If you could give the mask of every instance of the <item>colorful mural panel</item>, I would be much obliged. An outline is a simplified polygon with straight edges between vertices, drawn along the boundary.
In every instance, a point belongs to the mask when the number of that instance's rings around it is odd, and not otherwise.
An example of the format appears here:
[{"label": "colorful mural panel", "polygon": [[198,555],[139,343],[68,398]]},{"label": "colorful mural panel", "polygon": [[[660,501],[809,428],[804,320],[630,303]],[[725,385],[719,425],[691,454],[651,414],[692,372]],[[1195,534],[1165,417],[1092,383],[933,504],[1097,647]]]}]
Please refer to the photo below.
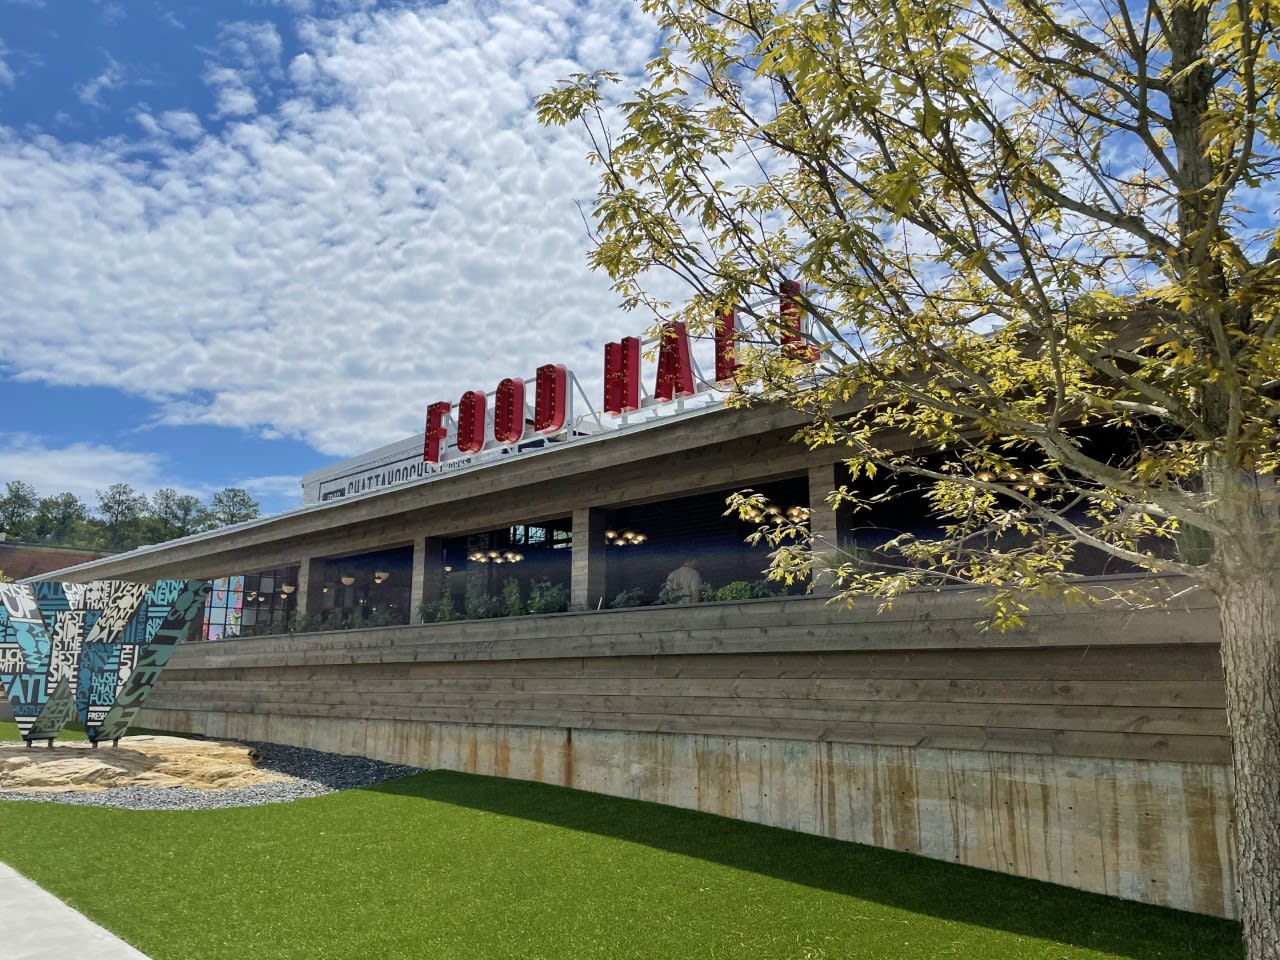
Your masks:
[{"label": "colorful mural panel", "polygon": [[240,636],[243,624],[245,576],[233,576],[212,581],[212,589],[206,602],[203,623],[203,640],[213,641]]},{"label": "colorful mural panel", "polygon": [[87,583],[81,602],[92,624],[82,645],[76,700],[77,714],[88,729],[99,724],[114,701],[119,682],[125,630],[143,605],[147,592],[146,584],[104,580]]},{"label": "colorful mural panel", "polygon": [[96,741],[119,739],[126,732],[146,698],[150,693],[181,638],[185,634],[193,620],[202,613],[211,585],[203,581],[187,581],[169,608],[167,614],[152,635],[150,641],[140,648],[140,655],[136,665],[129,675],[109,712],[99,727],[89,735]]},{"label": "colorful mural panel", "polygon": [[[151,586],[120,581],[97,581],[82,585],[43,581],[30,584],[0,584],[0,649],[16,651],[5,656],[0,689],[10,702],[22,736],[25,740],[51,739],[78,713],[91,740],[118,739],[133,719],[192,620],[203,611],[210,584],[203,581],[162,580]],[[100,729],[109,720],[107,736]]]},{"label": "colorful mural panel", "polygon": [[7,696],[20,731],[25,738],[48,698],[48,680],[52,651],[52,641],[40,611],[35,590],[30,584],[0,584],[0,596],[6,621],[5,635],[18,647],[21,657],[21,665],[8,681]]},{"label": "colorful mural panel", "polygon": [[41,614],[53,642],[47,684],[48,696],[38,715],[24,734],[27,739],[52,739],[75,716],[75,694],[78,686],[80,653],[89,621],[87,613],[82,607],[84,589],[83,585],[65,584],[52,581],[40,581],[33,584]]}]

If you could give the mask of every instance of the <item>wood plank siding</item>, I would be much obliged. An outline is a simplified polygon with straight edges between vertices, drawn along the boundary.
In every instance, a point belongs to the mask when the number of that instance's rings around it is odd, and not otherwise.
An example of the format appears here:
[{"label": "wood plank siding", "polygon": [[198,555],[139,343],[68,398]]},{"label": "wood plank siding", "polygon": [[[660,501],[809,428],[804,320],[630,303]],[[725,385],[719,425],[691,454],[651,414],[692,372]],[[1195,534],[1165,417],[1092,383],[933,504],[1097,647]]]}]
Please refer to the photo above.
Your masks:
[{"label": "wood plank siding", "polygon": [[1003,634],[978,632],[974,591],[908,597],[891,611],[837,608],[812,598],[595,612],[184,645],[179,649],[140,721],[148,726],[297,744],[423,765],[537,780],[682,806],[888,847],[1189,910],[1234,917],[1230,761],[1215,610],[1206,596],[1193,595],[1176,609],[1118,612],[1038,610],[1023,629]]}]

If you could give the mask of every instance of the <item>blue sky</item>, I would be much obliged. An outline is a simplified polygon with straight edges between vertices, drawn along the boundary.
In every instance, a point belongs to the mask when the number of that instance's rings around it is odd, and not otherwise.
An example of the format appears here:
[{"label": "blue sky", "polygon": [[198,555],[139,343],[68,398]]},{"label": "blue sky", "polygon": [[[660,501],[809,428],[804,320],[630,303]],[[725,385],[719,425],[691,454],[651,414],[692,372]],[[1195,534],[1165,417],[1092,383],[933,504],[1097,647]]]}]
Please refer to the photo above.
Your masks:
[{"label": "blue sky", "polygon": [[287,0],[207,3],[144,0],[0,0],[0,321],[7,343],[0,355],[0,482],[25,479],[46,495],[70,489],[92,504],[93,491],[120,480],[146,492],[168,485],[202,496],[227,485],[245,486],[272,512],[298,505],[301,473],[419,431],[426,405],[556,361],[566,363],[588,384],[598,381],[603,342],[644,328],[644,318],[620,314],[606,281],[585,268],[587,241],[575,201],[589,200],[595,189],[579,131],[540,129],[531,111],[534,96],[573,71],[608,68],[636,75],[654,51],[655,29],[629,0],[529,0],[437,3]]}]

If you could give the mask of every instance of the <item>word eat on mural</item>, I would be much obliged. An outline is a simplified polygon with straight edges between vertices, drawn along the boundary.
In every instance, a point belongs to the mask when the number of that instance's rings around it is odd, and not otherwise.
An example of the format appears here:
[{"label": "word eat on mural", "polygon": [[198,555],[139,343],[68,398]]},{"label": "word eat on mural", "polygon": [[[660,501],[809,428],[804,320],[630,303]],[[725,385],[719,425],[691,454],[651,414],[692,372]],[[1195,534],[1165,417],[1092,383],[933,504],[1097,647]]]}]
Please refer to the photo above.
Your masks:
[{"label": "word eat on mural", "polygon": [[0,693],[8,699],[22,738],[29,744],[40,739],[50,742],[77,715],[94,747],[103,740],[117,742],[126,732],[183,635],[202,610],[211,585],[205,581],[161,580],[151,585],[105,580],[82,584],[42,581],[20,584],[0,584]]}]

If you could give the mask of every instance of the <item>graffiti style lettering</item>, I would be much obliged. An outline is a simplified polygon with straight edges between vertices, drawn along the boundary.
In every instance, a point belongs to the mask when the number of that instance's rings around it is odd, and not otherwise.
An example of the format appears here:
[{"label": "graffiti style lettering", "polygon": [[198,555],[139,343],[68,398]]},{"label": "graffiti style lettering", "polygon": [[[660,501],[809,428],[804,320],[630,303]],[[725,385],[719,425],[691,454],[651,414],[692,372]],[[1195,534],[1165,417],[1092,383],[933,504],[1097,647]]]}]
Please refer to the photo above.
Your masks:
[{"label": "graffiti style lettering", "polygon": [[0,599],[11,621],[38,624],[43,624],[38,604],[32,587],[24,584],[0,584]]},{"label": "graffiti style lettering", "polygon": [[85,585],[83,600],[83,609],[101,611],[109,605],[117,581],[105,580],[97,580]]},{"label": "graffiti style lettering", "polygon": [[115,679],[110,674],[96,674],[92,679],[90,691],[90,700],[92,704],[103,706],[108,705],[115,692]]},{"label": "graffiti style lettering", "polygon": [[78,672],[79,656],[84,634],[85,612],[81,610],[67,610],[57,612],[54,617],[50,671],[50,682],[54,684],[63,679],[73,682]]},{"label": "graffiti style lettering", "polygon": [[153,607],[169,607],[180,597],[183,581],[176,579],[163,579],[156,582],[148,593],[148,606]]},{"label": "graffiti style lettering", "polygon": [[152,641],[140,651],[136,666],[115,699],[114,705],[90,735],[95,740],[119,739],[125,733],[172,655],[177,644],[195,617],[203,608],[211,588],[208,582],[190,581],[156,632]]},{"label": "graffiti style lettering", "polygon": [[122,635],[129,622],[136,614],[144,599],[147,589],[146,585],[117,581],[108,581],[114,585],[108,603],[94,623],[85,640],[86,644],[119,642],[118,637]]},{"label": "graffiti style lettering", "polygon": [[[15,644],[6,644],[0,645],[0,678],[10,674],[15,674],[23,670],[23,658],[20,648]],[[0,679],[0,694],[8,684],[8,680]]]},{"label": "graffiti style lettering", "polygon": [[49,696],[39,715],[26,733],[26,737],[31,740],[50,739],[56,736],[75,716],[75,696],[70,682],[63,679]]},{"label": "graffiti style lettering", "polygon": [[68,583],[63,583],[62,586],[68,605],[69,609],[84,609],[84,598],[87,590],[87,586],[82,584]]}]

